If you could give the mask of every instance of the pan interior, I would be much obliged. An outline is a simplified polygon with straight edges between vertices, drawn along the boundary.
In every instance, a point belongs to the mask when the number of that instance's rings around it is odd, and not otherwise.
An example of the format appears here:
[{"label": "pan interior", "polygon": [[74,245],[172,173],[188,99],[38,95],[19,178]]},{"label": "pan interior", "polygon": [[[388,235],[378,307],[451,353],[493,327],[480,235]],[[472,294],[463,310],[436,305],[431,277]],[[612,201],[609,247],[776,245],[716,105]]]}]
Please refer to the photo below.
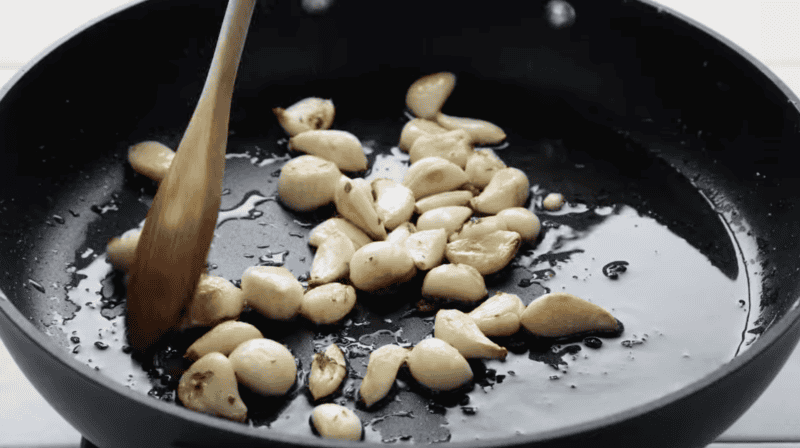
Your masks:
[{"label": "pan interior", "polygon": [[[531,198],[526,205],[541,218],[543,231],[536,244],[524,246],[511,266],[487,278],[487,289],[518,294],[526,304],[545,292],[567,291],[606,307],[626,326],[621,338],[607,339],[598,351],[578,341],[529,343],[514,337],[499,341],[513,351],[505,361],[471,361],[476,383],[469,390],[437,395],[425,392],[404,371],[388,403],[368,411],[355,404],[370,351],[389,342],[410,347],[432,333],[433,313],[416,309],[422,275],[390,295],[358,294],[358,308],[340,325],[317,328],[302,320],[276,324],[249,310],[240,319],[257,325],[265,336],[288,345],[300,363],[298,385],[287,398],[265,399],[242,389],[252,423],[263,428],[313,437],[306,421],[313,404],[304,387],[313,354],[335,341],[348,356],[349,376],[334,401],[354,408],[367,427],[367,440],[433,442],[514,436],[583,422],[659,398],[719,368],[752,343],[759,284],[743,261],[757,253],[745,222],[714,208],[697,186],[641,142],[586,120],[564,107],[552,125],[533,129],[511,113],[488,116],[508,132],[508,142],[493,148],[508,165],[524,169],[532,183]],[[174,391],[185,363],[181,354],[204,330],[192,330],[166,339],[154,359],[133,359],[126,353],[123,274],[112,271],[103,253],[106,240],[142,223],[156,185],[131,171],[124,158],[124,148],[137,141],[121,141],[110,163],[67,186],[67,195],[78,195],[86,182],[102,183],[102,195],[90,201],[80,197],[57,217],[49,218],[55,237],[38,242],[44,252],[73,247],[73,260],[58,269],[68,278],[63,284],[42,280],[53,275],[40,268],[29,277],[30,292],[54,297],[37,306],[47,306],[45,329],[90,368],[99,370],[122,384],[162,400],[176,401]],[[284,266],[302,280],[308,277],[313,252],[306,242],[310,229],[335,213],[332,207],[305,214],[292,213],[277,201],[277,177],[284,162],[296,154],[286,150],[286,138],[265,105],[244,110],[261,115],[259,128],[233,123],[229,143],[222,210],[209,261],[210,273],[238,282],[245,268],[255,265]],[[333,98],[338,110],[334,127],[357,135],[369,153],[371,170],[364,176],[401,179],[409,161],[395,145],[407,117],[396,93],[408,83],[395,85],[388,96],[367,101],[342,96],[364,84],[387,82],[381,74],[359,78],[281,87],[281,105],[311,95]],[[525,90],[466,76],[459,78],[458,93],[482,104],[525,99]],[[542,209],[541,200],[549,192],[562,192],[568,199],[567,207],[554,213]],[[147,137],[176,148],[181,129],[156,130]],[[69,239],[65,221],[90,216],[81,240]],[[466,105],[455,96],[447,106],[454,113]],[[608,275],[611,265],[626,267],[615,279]],[[393,79],[414,80],[415,73],[407,73]]]}]

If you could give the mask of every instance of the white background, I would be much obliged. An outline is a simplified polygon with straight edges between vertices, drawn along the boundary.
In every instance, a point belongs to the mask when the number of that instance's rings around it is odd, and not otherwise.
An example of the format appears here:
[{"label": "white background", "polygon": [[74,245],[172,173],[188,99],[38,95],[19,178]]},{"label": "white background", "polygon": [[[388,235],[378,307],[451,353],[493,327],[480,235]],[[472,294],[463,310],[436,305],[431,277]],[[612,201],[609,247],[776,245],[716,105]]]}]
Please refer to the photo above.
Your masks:
[{"label": "white background", "polygon": [[[800,91],[800,0],[660,0],[662,4],[707,25],[764,62],[796,92]],[[12,78],[16,71],[58,39],[90,20],[129,2],[125,0],[0,0],[0,86]],[[64,446],[77,447],[80,435],[51,409],[25,379],[0,342],[0,447]],[[789,365],[761,400],[722,439],[730,441],[773,441],[800,440],[800,415],[791,414],[792,409],[797,410],[800,396],[787,396],[787,391],[800,390],[797,386],[791,386],[800,370],[800,356],[796,352]],[[786,400],[785,414],[775,406],[776,400]]]}]

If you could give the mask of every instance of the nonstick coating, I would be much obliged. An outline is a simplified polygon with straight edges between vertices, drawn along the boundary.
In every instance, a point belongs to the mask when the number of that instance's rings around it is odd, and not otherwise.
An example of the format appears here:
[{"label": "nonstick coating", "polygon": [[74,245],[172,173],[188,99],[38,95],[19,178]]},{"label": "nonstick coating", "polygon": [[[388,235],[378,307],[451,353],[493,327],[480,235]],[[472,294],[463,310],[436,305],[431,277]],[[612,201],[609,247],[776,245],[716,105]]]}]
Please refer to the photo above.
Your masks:
[{"label": "nonstick coating", "polygon": [[[468,98],[455,95],[447,104],[464,116],[487,117],[509,129],[521,129],[532,141],[564,137],[567,144],[597,147],[586,156],[609,196],[598,197],[598,187],[552,172],[541,182],[578,200],[644,205],[721,269],[735,275],[731,249],[714,238],[723,233],[709,216],[709,202],[731,222],[746,221],[757,244],[762,295],[753,333],[762,335],[748,350],[708,377],[652,403],[589,423],[512,439],[485,441],[468,446],[705,446],[737,419],[769,385],[800,337],[798,302],[798,177],[796,173],[800,123],[795,96],[757,61],[702,28],[641,1],[573,1],[578,20],[572,28],[556,30],[546,25],[543,1],[478,3],[447,0],[431,3],[418,0],[376,2],[353,0],[336,2],[325,14],[308,14],[298,1],[261,3],[255,12],[234,95],[231,149],[244,144],[236,135],[268,140],[276,135],[269,107],[288,104],[308,94],[304,85],[323,86],[312,94],[343,99],[351,110],[337,113],[337,123],[353,123],[356,117],[382,119],[401,116],[405,87],[420,75],[445,70],[459,74],[458,91],[479,92]],[[139,224],[135,214],[98,229],[91,213],[67,214],[91,204],[104,204],[131,175],[123,163],[127,145],[154,137],[176,145],[199,96],[225,6],[223,1],[162,0],[135,4],[79,31],[30,65],[4,91],[0,106],[0,248],[1,254],[0,334],[18,364],[45,398],[88,439],[100,446],[217,446],[221,444],[277,447],[344,444],[263,433],[241,425],[202,415],[132,392],[74,360],[65,349],[68,335],[47,329],[55,313],[70,314],[72,305],[49,285],[70,283],[65,267],[88,241],[100,242]],[[509,164],[532,172],[543,167],[535,149],[515,155]],[[519,91],[526,92],[512,108],[497,104],[497,99]],[[656,180],[666,166],[679,173],[663,184]],[[55,225],[53,215],[67,215],[66,225]],[[626,149],[621,154],[606,154],[611,147]],[[374,99],[396,97],[392,105]],[[44,294],[27,279],[42,283]]]}]

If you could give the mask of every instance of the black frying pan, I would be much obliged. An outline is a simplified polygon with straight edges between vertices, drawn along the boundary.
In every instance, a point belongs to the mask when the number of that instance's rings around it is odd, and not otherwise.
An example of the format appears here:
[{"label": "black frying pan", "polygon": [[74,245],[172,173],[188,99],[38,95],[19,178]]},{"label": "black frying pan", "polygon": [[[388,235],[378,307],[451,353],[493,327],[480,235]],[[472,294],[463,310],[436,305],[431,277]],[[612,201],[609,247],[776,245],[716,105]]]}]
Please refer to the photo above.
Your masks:
[{"label": "black frying pan", "polygon": [[[732,344],[729,356],[712,372],[634,406],[617,406],[595,417],[548,426],[543,420],[507,420],[524,432],[462,443],[471,446],[704,446],[735,421],[770,383],[800,338],[798,323],[796,157],[799,118],[794,95],[758,62],[697,27],[643,2],[573,2],[579,18],[571,28],[555,30],[545,21],[543,1],[484,4],[405,2],[336,2],[326,13],[308,14],[297,1],[260,5],[255,13],[234,96],[229,153],[248,155],[229,159],[223,209],[237,209],[252,191],[267,198],[275,191],[274,173],[285,158],[285,142],[270,110],[310,95],[333,98],[337,106],[336,128],[349,130],[371,146],[373,164],[396,144],[402,126],[404,89],[420,75],[445,70],[458,74],[458,85],[444,112],[491,120],[507,130],[509,145],[498,149],[508,164],[525,170],[542,191],[560,191],[581,207],[566,215],[542,215],[546,237],[565,227],[589,233],[628,206],[662,227],[703,257],[715,274],[750,285],[726,305],[741,307],[741,325],[718,333]],[[126,147],[148,138],[176,147],[200,92],[224,10],[224,2],[167,1],[138,3],[81,31],[37,61],[3,93],[0,108],[3,267],[0,333],[18,364],[48,401],[87,438],[99,446],[283,446],[342,445],[313,438],[308,427],[296,426],[295,433],[266,429],[292,413],[285,401],[251,401],[252,428],[188,411],[170,401],[182,349],[198,332],[176,335],[163,343],[155,357],[137,358],[145,367],[125,371],[153,377],[152,398],[109,378],[115,366],[124,370],[124,291],[120,275],[99,272],[106,240],[140,223],[156,187],[126,168]],[[302,236],[332,210],[295,216],[271,200],[219,227],[220,239],[209,257],[217,274],[236,280],[247,265],[281,261],[299,276],[307,269],[313,255]],[[380,439],[425,441],[462,440],[456,422],[479,416],[488,408],[473,408],[481,387],[502,395],[499,370],[478,361],[471,403],[461,393],[431,397],[406,378],[395,393],[399,399],[374,412],[358,410]],[[309,356],[330,331],[356,340],[365,335],[414,343],[430,332],[430,316],[414,308],[418,281],[386,297],[361,296],[349,327],[313,328],[304,323],[276,325],[247,312],[242,316],[290,346],[307,371]],[[592,367],[578,358],[617,352],[644,359],[658,335],[629,317],[622,339],[607,339],[597,355],[578,341],[504,341],[529,361],[565,378],[564,365]],[[489,289],[516,292],[526,303],[554,286],[549,273],[513,266],[487,279]],[[81,322],[81,315],[104,319],[100,333],[74,343],[69,322]],[[521,414],[541,393],[541,378],[527,378],[530,396],[497,395]],[[688,313],[722,316],[729,312],[701,294],[690,294]],[[564,249],[550,259],[556,280],[581,254]],[[708,334],[706,326],[661,328],[667,337]],[[82,296],[83,276],[99,275],[101,283]],[[687,262],[644,269],[687,269],[687,280],[695,267]],[[613,402],[614,396],[587,394],[584,403]],[[351,357],[351,371],[363,373],[362,357]],[[634,278],[634,263],[617,283]],[[535,254],[543,246],[529,246],[523,254]],[[643,297],[667,284],[642,289]],[[346,386],[338,400],[352,397]],[[624,241],[608,242],[609,252]],[[592,251],[602,262],[605,251]]]}]

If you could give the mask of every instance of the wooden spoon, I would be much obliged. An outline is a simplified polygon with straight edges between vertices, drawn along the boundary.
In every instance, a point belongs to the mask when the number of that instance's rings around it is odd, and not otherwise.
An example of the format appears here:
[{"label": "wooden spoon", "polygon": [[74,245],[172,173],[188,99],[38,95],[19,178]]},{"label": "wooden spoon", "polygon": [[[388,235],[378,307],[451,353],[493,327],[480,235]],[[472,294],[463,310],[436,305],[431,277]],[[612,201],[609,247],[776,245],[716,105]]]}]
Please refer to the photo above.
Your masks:
[{"label": "wooden spoon", "polygon": [[179,322],[193,294],[200,275],[205,271],[206,261],[217,220],[221,199],[232,92],[241,54],[256,0],[229,0],[210,69],[199,101],[168,172],[159,187],[149,212],[137,247],[135,260],[129,272],[127,307],[127,324],[130,347],[139,352],[145,351]]}]

